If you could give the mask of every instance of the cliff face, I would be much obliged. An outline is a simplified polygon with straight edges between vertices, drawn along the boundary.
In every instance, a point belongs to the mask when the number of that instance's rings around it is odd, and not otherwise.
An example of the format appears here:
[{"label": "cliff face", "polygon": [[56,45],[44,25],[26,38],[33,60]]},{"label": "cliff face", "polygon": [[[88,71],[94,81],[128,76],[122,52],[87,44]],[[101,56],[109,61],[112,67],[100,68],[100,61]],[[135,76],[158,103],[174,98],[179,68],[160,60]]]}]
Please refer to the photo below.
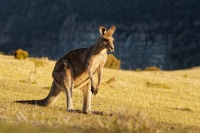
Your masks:
[{"label": "cliff face", "polygon": [[125,63],[120,66],[124,69],[144,68],[150,66],[156,66],[166,70],[186,68],[200,65],[200,9],[200,0],[170,0],[166,1],[152,0],[128,0],[124,1],[118,0],[104,0],[98,1],[88,0],[87,2],[79,0],[45,0],[16,0],[10,1],[4,0],[0,0],[0,51],[7,53],[13,50],[20,48],[27,50],[31,55],[36,57],[47,56],[52,59],[56,59],[73,49],[83,47],[87,47],[95,43],[99,35],[98,29],[100,25],[104,25],[109,28],[112,25],[116,25],[117,29],[116,33],[114,34],[116,51]]}]

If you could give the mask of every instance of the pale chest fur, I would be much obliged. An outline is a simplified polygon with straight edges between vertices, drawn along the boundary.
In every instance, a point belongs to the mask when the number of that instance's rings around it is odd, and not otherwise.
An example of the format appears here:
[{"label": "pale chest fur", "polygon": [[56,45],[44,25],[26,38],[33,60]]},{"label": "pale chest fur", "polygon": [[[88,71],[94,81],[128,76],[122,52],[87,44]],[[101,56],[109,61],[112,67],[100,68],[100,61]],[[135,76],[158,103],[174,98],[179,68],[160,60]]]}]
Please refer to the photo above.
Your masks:
[{"label": "pale chest fur", "polygon": [[[91,68],[93,73],[97,72],[97,69],[101,66],[103,67],[105,63],[107,58],[107,54],[103,54],[99,55],[95,55],[91,56],[90,61],[94,62],[93,63],[93,67]],[[85,71],[79,75],[75,77],[74,81],[74,85],[77,86],[83,82],[87,79],[89,78],[88,71]]]},{"label": "pale chest fur", "polygon": [[93,61],[94,61],[93,68],[93,72],[95,72],[99,66],[102,66],[103,67],[107,59],[107,53],[103,53],[99,55],[92,57],[94,58]]}]

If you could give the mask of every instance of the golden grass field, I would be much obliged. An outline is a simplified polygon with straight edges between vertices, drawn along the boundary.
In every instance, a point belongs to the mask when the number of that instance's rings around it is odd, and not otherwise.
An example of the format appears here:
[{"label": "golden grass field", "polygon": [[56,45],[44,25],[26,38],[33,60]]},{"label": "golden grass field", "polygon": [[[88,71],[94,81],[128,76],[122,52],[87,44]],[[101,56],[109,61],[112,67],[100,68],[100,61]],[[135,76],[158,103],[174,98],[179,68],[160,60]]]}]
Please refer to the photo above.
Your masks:
[{"label": "golden grass field", "polygon": [[[23,132],[35,133],[39,132],[43,133],[46,132],[50,133],[56,132],[60,133],[69,132],[87,132],[91,133],[96,132],[154,132],[173,133],[175,132],[196,133],[200,132],[200,68],[196,67],[191,69],[175,71],[144,71],[140,72],[109,69],[105,68],[104,71],[102,84],[99,92],[92,100],[92,110],[97,111],[102,111],[104,115],[92,114],[70,113],[66,111],[66,101],[65,95],[63,92],[57,101],[54,105],[47,107],[42,107],[31,105],[26,105],[12,102],[16,100],[37,99],[43,98],[48,94],[52,81],[51,73],[55,65],[55,61],[51,61],[45,58],[37,59],[32,59],[18,60],[11,56],[0,55],[0,133]],[[82,92],[79,90],[74,90],[73,95],[73,99],[75,108],[81,110],[82,108]]]}]

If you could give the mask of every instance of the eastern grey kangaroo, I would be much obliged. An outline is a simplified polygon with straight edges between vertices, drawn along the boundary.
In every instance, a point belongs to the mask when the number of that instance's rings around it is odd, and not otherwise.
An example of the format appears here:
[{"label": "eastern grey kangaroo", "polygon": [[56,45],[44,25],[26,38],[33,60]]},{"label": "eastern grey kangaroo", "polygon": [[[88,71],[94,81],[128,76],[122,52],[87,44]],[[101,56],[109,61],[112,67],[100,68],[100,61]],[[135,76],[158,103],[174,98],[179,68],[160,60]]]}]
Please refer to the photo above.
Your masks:
[{"label": "eastern grey kangaroo", "polygon": [[[114,40],[112,36],[116,29],[115,25],[114,27],[113,25],[108,31],[105,27],[101,26],[100,26],[99,30],[100,34],[99,38],[95,44],[87,48],[82,48],[73,50],[68,53],[58,60],[55,65],[54,69],[52,73],[53,81],[51,89],[47,97],[43,99],[39,100],[28,100],[16,101],[14,102],[20,103],[31,104],[43,106],[47,106],[53,104],[56,100],[59,94],[63,91],[66,93],[67,103],[67,111],[75,111],[73,105],[72,94],[72,90],[75,89],[79,88],[82,90],[83,94],[83,113],[89,113],[91,110],[91,98],[92,92],[95,96],[98,92],[101,81],[103,72],[103,68],[107,59],[107,51],[113,52],[114,51],[114,47],[113,42]],[[97,71],[98,75],[98,82],[99,83],[95,84],[93,76]]]}]

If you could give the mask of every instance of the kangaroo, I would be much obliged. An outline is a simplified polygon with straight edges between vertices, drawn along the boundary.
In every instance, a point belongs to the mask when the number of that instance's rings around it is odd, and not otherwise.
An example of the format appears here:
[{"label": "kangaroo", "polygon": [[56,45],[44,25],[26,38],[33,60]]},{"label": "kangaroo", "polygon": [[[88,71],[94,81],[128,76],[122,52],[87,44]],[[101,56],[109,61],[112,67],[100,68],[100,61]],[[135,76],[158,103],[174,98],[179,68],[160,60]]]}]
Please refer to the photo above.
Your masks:
[{"label": "kangaroo", "polygon": [[[56,63],[54,69],[52,73],[53,81],[51,89],[49,93],[46,98],[39,100],[28,100],[16,101],[14,102],[20,103],[37,105],[44,106],[52,105],[56,100],[61,92],[64,91],[66,94],[67,111],[71,112],[75,111],[74,109],[72,97],[72,90],[75,89],[79,88],[82,90],[83,96],[83,106],[82,111],[87,114],[91,112],[91,102],[92,92],[95,96],[98,92],[101,81],[103,72],[103,68],[106,62],[107,58],[107,51],[114,52],[114,46],[113,42],[114,40],[112,36],[116,29],[115,25],[114,27],[113,25],[108,31],[104,26],[100,26],[99,30],[100,34],[99,38],[95,44],[87,48],[82,48],[73,50],[68,53],[59,59]],[[93,75],[97,72],[98,74],[98,82],[99,83],[95,84]]]}]

